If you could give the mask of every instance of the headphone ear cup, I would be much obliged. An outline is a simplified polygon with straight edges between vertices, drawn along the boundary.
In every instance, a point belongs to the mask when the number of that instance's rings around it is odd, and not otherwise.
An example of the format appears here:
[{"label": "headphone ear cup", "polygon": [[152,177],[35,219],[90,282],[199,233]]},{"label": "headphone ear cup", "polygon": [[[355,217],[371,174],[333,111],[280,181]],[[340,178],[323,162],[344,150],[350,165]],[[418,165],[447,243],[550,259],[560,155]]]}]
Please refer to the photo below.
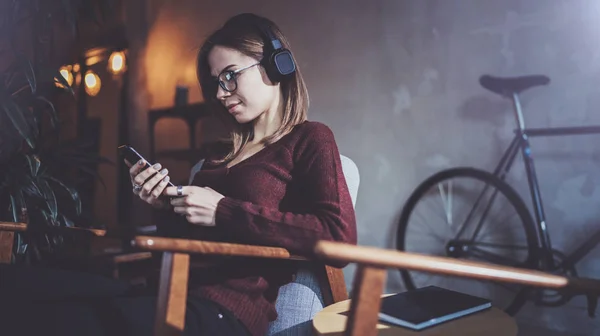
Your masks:
[{"label": "headphone ear cup", "polygon": [[284,78],[292,74],[296,71],[296,65],[293,56],[289,50],[284,48],[278,50],[272,51],[268,56],[263,59],[265,61],[263,65],[266,70],[267,74],[272,82],[280,82]]},{"label": "headphone ear cup", "polygon": [[278,73],[283,76],[290,75],[296,71],[296,65],[293,56],[289,50],[285,49],[281,49],[272,54],[272,62],[276,68]]}]

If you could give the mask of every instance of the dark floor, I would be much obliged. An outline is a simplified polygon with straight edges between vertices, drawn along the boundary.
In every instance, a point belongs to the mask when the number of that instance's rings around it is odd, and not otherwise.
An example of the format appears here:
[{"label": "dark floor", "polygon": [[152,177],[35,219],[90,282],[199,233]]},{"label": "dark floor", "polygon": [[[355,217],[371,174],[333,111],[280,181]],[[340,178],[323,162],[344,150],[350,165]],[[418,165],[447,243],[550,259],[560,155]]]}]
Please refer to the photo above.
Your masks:
[{"label": "dark floor", "polygon": [[518,325],[519,331],[518,336],[588,336],[588,335],[563,332],[546,329],[538,326],[532,326],[521,324]]}]

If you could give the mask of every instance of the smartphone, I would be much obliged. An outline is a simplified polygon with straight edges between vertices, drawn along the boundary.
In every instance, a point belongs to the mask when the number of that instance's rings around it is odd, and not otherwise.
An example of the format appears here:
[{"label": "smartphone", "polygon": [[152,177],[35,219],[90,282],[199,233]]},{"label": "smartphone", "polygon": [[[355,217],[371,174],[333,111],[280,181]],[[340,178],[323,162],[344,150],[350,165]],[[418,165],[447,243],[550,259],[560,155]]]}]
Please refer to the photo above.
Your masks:
[{"label": "smartphone", "polygon": [[[151,167],[151,164],[143,157],[133,148],[130,146],[126,145],[122,145],[118,147],[119,154],[130,163],[133,165],[137,164],[140,160],[144,160],[145,164],[144,169]],[[174,186],[174,185],[170,180],[168,183],[169,186]]]}]

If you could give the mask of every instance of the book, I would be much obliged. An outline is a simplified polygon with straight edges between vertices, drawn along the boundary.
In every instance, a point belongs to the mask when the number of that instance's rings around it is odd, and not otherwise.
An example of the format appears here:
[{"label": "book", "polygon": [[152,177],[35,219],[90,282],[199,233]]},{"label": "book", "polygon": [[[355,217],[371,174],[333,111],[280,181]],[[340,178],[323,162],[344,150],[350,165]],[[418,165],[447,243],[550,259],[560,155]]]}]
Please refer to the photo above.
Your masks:
[{"label": "book", "polygon": [[434,286],[428,286],[414,290],[396,294],[382,298],[381,306],[379,314],[379,320],[385,323],[404,327],[415,330],[421,330],[430,327],[465,316],[488,309],[492,306],[490,300],[475,296]]}]

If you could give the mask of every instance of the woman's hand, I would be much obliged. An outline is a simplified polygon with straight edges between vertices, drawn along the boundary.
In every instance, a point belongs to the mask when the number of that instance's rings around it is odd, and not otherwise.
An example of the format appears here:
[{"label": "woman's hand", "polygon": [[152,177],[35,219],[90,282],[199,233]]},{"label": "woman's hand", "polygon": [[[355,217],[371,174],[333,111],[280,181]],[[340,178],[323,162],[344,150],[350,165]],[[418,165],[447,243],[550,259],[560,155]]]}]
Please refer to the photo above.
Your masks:
[{"label": "woman's hand", "polygon": [[[205,226],[215,226],[217,204],[224,196],[212,189],[207,187],[189,186],[167,187],[163,195],[174,196],[180,196],[171,200],[171,204],[174,208],[175,212],[186,216],[189,223]],[[178,188],[180,191],[178,194]]]},{"label": "woman's hand", "polygon": [[167,168],[161,170],[161,165],[158,163],[146,169],[144,167],[146,162],[142,160],[133,165],[126,160],[124,161],[130,168],[130,176],[133,187],[133,193],[138,196],[145,202],[156,208],[164,209],[169,207],[168,201],[162,194],[170,179]]}]

